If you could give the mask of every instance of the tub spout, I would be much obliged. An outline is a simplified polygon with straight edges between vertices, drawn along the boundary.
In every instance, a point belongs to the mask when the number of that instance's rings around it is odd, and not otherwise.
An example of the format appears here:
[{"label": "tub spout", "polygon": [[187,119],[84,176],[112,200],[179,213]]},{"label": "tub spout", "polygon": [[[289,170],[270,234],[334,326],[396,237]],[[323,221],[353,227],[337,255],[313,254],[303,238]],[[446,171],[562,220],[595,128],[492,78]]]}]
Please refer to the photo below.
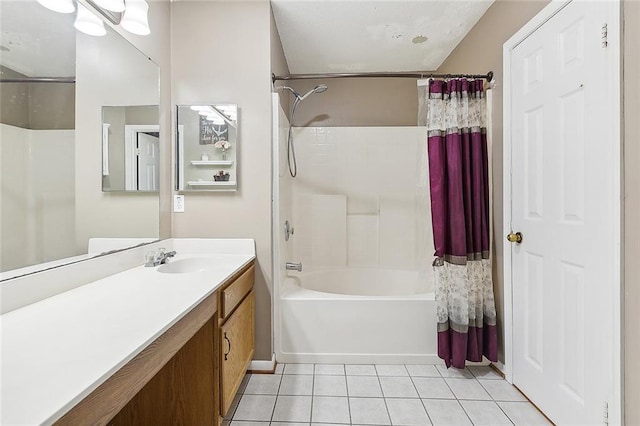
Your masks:
[{"label": "tub spout", "polygon": [[302,270],[302,264],[301,262],[297,263],[291,262],[286,262],[285,266],[286,270],[295,270],[299,272],[303,271]]}]

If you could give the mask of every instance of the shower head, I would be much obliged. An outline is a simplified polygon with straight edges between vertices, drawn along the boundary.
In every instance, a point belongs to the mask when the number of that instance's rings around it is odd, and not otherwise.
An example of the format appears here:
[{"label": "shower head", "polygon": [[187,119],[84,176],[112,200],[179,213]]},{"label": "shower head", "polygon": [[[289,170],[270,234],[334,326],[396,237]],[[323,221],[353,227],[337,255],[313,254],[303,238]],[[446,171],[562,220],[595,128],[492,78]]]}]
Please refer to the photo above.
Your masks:
[{"label": "shower head", "polygon": [[300,94],[290,87],[286,86],[281,86],[276,88],[276,90],[288,90],[294,95],[298,102],[299,102],[305,99],[309,96],[314,93],[322,93],[326,91],[328,86],[324,85],[319,85],[314,88],[303,95]]},{"label": "shower head", "polygon": [[302,96],[297,95],[300,101],[304,100],[305,99],[309,96],[314,93],[322,93],[324,92],[329,88],[325,85],[319,85],[314,88]]}]

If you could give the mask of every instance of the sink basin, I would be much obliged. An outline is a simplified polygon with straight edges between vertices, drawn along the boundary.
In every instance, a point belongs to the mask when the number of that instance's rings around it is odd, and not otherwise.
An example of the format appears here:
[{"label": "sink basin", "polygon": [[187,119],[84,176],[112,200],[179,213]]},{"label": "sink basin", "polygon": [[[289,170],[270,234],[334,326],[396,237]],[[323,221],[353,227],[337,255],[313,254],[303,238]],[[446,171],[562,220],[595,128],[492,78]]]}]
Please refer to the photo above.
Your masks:
[{"label": "sink basin", "polygon": [[176,274],[201,272],[211,268],[214,264],[212,259],[204,258],[189,258],[180,260],[170,261],[167,263],[158,267],[157,271],[163,273],[172,273]]}]

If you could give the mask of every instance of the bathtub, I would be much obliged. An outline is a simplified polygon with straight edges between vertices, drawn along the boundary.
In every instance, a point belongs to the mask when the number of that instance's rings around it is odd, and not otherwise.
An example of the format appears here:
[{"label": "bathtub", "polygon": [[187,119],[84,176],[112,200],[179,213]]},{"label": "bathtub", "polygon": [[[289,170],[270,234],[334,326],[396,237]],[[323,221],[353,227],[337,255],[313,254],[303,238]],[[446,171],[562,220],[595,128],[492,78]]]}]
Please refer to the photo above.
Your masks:
[{"label": "bathtub", "polygon": [[279,362],[314,363],[437,363],[436,309],[431,270],[427,277],[415,271],[355,268],[346,268],[310,272],[287,277],[284,281],[280,295],[279,342],[276,355]]}]

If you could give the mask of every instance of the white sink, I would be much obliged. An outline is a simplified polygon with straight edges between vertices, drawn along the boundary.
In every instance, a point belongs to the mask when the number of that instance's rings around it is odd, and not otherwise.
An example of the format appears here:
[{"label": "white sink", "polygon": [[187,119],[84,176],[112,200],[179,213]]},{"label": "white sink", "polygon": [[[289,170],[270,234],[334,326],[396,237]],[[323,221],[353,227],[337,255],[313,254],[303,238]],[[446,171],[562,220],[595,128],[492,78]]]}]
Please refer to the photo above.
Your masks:
[{"label": "white sink", "polygon": [[169,262],[158,267],[157,271],[161,273],[170,273],[174,274],[203,272],[207,269],[211,269],[215,264],[213,260],[209,258],[187,258],[173,261],[169,260]]}]

